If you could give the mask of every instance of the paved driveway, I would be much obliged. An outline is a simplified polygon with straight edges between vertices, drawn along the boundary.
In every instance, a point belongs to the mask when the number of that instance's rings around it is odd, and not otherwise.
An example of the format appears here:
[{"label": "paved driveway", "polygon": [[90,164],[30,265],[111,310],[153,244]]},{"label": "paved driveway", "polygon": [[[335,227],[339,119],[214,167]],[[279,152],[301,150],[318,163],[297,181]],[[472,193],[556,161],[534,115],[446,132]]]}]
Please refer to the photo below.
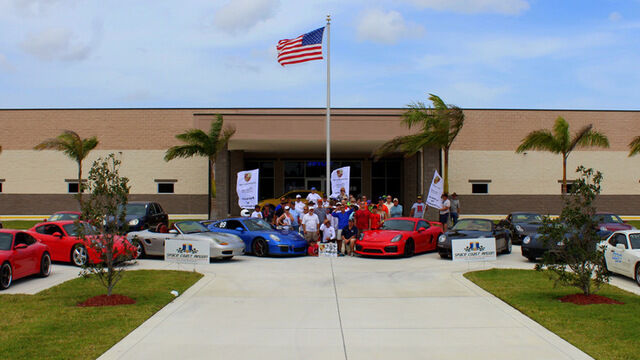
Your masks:
[{"label": "paved driveway", "polygon": [[[532,264],[520,256],[518,247],[514,247],[514,255],[500,256],[496,263],[459,264],[439,259],[437,254],[420,255],[410,259],[326,258],[269,258],[241,257],[230,262],[216,262],[196,268],[205,274],[204,278],[103,355],[101,359],[179,358],[188,359],[463,359],[589,359],[586,355],[510,307],[463,278],[461,274],[470,270],[497,266],[531,268]],[[175,268],[159,260],[140,260],[139,268]]]}]

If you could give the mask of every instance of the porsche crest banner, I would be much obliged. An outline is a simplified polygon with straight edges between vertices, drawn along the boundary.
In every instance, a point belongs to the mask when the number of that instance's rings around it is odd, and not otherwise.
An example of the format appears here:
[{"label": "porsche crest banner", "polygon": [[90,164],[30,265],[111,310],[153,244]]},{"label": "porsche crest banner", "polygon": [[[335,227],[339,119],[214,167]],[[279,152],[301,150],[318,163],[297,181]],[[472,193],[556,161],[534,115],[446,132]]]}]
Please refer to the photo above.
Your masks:
[{"label": "porsche crest banner", "polygon": [[347,195],[349,195],[350,177],[350,166],[346,166],[348,167],[344,167],[334,170],[331,174],[331,198],[336,198],[340,193],[340,189],[344,188]]},{"label": "porsche crest banner", "polygon": [[202,240],[178,240],[166,239],[164,245],[165,254],[164,255],[166,261],[184,264],[209,264],[210,260],[210,242]]},{"label": "porsche crest banner", "polygon": [[241,171],[237,173],[237,184],[236,188],[238,197],[238,205],[242,208],[252,208],[258,204],[259,178],[259,169],[253,169],[255,170]]},{"label": "porsche crest banner", "polygon": [[452,261],[496,261],[496,239],[492,237],[490,238],[460,239],[455,239],[451,240],[452,250]]},{"label": "porsche crest banner", "polygon": [[426,204],[430,206],[438,209],[442,208],[442,201],[441,197],[443,193],[443,184],[444,182],[442,178],[436,170],[430,187],[426,202]]}]

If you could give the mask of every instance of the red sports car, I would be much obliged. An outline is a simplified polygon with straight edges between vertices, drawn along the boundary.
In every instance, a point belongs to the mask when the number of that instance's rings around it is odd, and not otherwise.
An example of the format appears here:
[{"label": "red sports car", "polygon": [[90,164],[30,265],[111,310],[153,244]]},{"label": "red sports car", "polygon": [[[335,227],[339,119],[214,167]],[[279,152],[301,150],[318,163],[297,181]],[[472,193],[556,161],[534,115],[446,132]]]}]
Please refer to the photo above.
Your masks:
[{"label": "red sports car", "polygon": [[[91,247],[87,240],[80,238],[77,226],[73,221],[62,221],[46,222],[37,224],[30,230],[37,233],[37,239],[48,246],[51,252],[52,261],[70,262],[77,266],[84,266],[88,261],[95,264],[101,262],[101,257],[99,253]],[[131,254],[136,258],[136,253],[135,249],[124,236],[118,236],[116,239],[114,258],[126,254]],[[85,233],[89,234],[97,232],[90,224],[81,221],[80,225],[85,227]],[[102,238],[98,235],[91,235],[91,239],[99,240]]]},{"label": "red sports car", "polygon": [[48,248],[45,244],[39,243],[34,236],[35,234],[25,231],[2,229],[0,232],[0,290],[7,289],[11,284],[13,280],[35,274],[45,277],[50,274],[51,264],[51,259]]},{"label": "red sports car", "polygon": [[364,231],[356,242],[355,248],[355,252],[361,255],[384,256],[396,256],[401,255],[409,257],[416,253],[431,251],[435,250],[438,238],[443,232],[440,223],[426,221],[418,218],[402,217],[387,219],[379,230]]}]

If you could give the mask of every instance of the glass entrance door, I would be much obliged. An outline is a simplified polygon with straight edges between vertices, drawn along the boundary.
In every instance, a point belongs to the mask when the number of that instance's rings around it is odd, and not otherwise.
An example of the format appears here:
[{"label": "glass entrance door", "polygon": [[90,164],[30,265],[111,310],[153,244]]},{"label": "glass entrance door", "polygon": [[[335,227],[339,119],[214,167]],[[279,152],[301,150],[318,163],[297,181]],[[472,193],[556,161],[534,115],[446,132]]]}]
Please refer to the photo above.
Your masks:
[{"label": "glass entrance door", "polygon": [[325,184],[326,182],[324,178],[305,178],[305,185],[306,185],[305,189],[309,190],[314,187],[319,191],[325,192]]}]

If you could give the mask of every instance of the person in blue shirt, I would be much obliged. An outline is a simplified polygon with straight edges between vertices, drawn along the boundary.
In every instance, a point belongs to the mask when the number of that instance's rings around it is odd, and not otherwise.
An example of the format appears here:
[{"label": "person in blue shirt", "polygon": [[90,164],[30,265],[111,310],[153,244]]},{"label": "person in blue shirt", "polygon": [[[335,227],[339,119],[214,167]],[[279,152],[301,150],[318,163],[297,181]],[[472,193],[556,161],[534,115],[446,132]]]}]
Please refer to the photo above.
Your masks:
[{"label": "person in blue shirt", "polygon": [[296,211],[294,206],[290,206],[294,204],[289,204],[290,208],[289,212],[292,216],[292,223],[291,225],[293,230],[298,231],[299,229],[299,222],[300,214]]},{"label": "person in blue shirt", "polygon": [[394,198],[393,200],[393,204],[394,204],[390,211],[390,218],[397,217],[402,217],[403,215],[403,209],[402,205],[399,204],[399,202],[398,198]]},{"label": "person in blue shirt", "polygon": [[342,252],[342,229],[348,226],[349,222],[349,218],[353,211],[352,209],[342,205],[343,204],[338,204],[337,210],[330,214],[338,219],[338,229],[336,232],[336,236],[338,240],[337,245],[338,243],[338,252]]}]

